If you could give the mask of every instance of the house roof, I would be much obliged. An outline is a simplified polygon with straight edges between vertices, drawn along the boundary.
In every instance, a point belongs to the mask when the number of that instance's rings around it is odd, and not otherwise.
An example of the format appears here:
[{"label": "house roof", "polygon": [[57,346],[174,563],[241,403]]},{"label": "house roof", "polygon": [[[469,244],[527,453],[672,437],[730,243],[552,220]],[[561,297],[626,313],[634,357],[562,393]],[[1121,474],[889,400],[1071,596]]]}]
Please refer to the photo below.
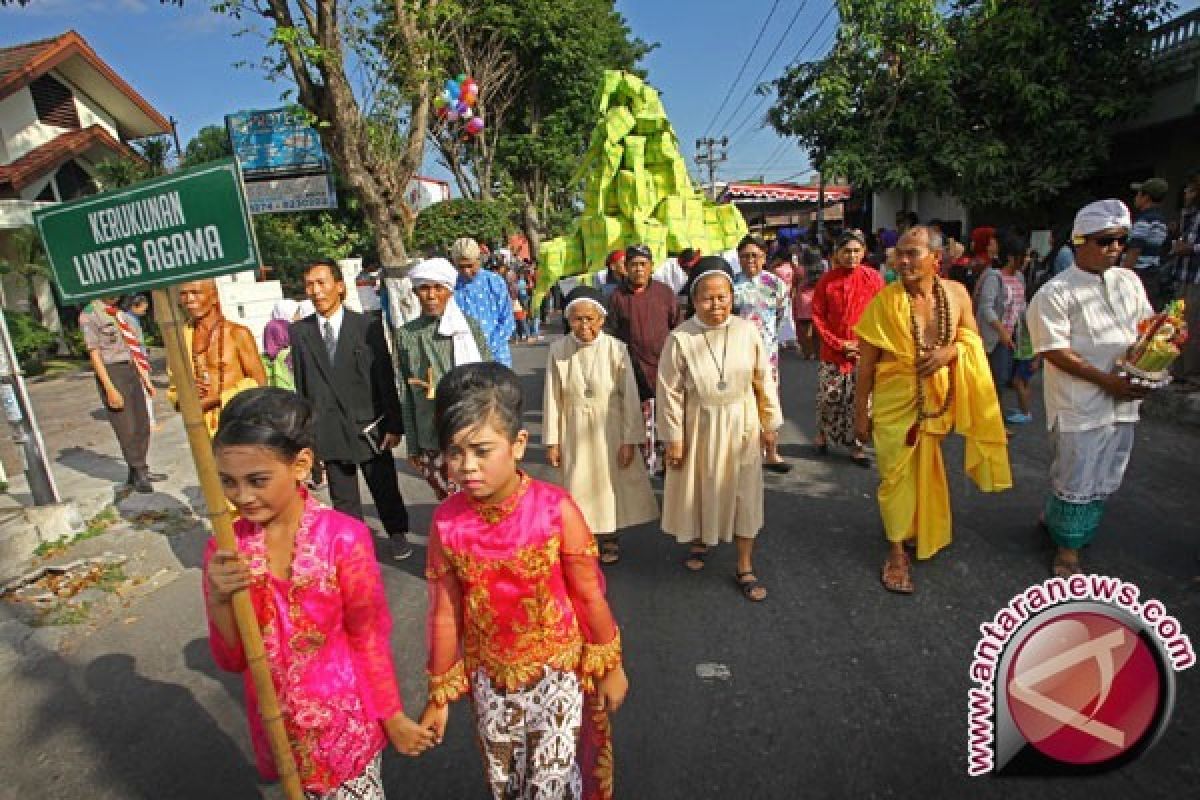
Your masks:
[{"label": "house roof", "polygon": [[56,37],[0,48],[0,100],[25,87],[42,75],[55,70],[111,114],[123,139],[132,139],[170,132],[170,123],[98,56],[80,35],[72,30]]},{"label": "house roof", "polygon": [[[817,186],[782,183],[772,184],[731,182],[726,186],[721,199],[725,200],[753,202],[790,202],[817,203],[820,192]],[[849,199],[851,195],[851,187],[827,184],[824,188],[824,199],[826,204],[839,202]]]},{"label": "house roof", "polygon": [[57,169],[69,160],[94,150],[105,150],[120,156],[138,157],[134,150],[111,136],[101,125],[93,125],[81,130],[67,132],[28,152],[10,164],[0,166],[0,188],[9,187],[15,191],[19,191],[46,174]]}]

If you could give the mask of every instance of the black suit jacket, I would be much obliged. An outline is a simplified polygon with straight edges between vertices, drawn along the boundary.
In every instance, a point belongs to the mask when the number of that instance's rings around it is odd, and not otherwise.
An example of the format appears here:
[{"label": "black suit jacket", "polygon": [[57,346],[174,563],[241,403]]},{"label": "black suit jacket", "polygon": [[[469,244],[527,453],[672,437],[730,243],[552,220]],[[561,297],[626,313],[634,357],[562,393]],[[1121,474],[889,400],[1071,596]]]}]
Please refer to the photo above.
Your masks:
[{"label": "black suit jacket", "polygon": [[318,457],[323,460],[362,463],[375,456],[361,433],[364,427],[382,415],[384,432],[403,434],[402,411],[395,383],[394,368],[380,321],[345,308],[333,364],[329,359],[319,326],[323,318],[314,313],[291,327],[291,342],[296,391],[314,407]]}]

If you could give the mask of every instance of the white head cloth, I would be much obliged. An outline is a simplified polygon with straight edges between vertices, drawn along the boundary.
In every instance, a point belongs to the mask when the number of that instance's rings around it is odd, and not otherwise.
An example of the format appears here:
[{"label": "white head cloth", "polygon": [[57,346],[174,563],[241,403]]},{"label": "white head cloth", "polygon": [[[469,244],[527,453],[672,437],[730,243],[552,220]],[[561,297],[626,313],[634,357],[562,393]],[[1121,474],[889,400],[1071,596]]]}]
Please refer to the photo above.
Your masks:
[{"label": "white head cloth", "polygon": [[608,313],[606,308],[603,303],[598,301],[594,298],[585,296],[576,298],[566,305],[562,312],[564,317],[570,313],[570,309],[575,306],[583,303],[590,304],[600,312],[602,316],[607,317]]},{"label": "white head cloth", "polygon": [[437,332],[442,335],[452,337],[453,345],[454,365],[459,366],[482,361],[482,357],[466,317],[457,304],[453,293],[458,277],[457,271],[449,261],[443,258],[432,258],[421,262],[411,269],[408,276],[414,288],[427,284],[440,284],[450,289],[451,293],[438,325]]},{"label": "white head cloth", "polygon": [[1115,199],[1107,199],[1090,203],[1079,211],[1075,218],[1072,231],[1072,237],[1082,237],[1112,228],[1123,228],[1127,230],[1131,228],[1131,216],[1129,210],[1122,201]]},{"label": "white head cloth", "polygon": [[300,303],[289,298],[282,298],[275,303],[271,313],[271,319],[278,320],[292,321],[300,307]]}]

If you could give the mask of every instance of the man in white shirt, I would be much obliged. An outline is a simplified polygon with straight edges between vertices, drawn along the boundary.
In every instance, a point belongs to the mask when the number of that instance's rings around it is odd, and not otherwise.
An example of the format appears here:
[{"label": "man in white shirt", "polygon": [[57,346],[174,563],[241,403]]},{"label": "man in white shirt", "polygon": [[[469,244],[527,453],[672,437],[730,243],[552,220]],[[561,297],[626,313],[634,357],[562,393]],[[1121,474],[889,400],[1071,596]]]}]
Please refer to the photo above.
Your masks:
[{"label": "man in white shirt", "polygon": [[1136,340],[1138,323],[1154,314],[1142,284],[1133,271],[1117,266],[1131,226],[1129,210],[1117,199],[1093,202],[1076,215],[1072,235],[1076,247],[1075,264],[1047,282],[1035,295],[1026,314],[1034,349],[1046,358],[1044,397],[1054,456],[1051,468],[1051,491],[1041,520],[1057,546],[1052,572],[1061,577],[1082,573],[1079,551],[1093,539],[1101,520],[1106,499],[1119,488],[1131,454],[1139,403],[1148,391],[1134,384],[1114,366]]}]

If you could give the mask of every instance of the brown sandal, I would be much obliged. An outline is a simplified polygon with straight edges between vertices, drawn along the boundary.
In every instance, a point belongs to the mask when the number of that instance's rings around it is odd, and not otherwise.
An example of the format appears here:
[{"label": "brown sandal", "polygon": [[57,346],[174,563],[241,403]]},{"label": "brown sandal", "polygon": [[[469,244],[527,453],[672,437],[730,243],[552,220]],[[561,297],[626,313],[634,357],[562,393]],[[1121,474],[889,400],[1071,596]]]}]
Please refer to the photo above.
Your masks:
[{"label": "brown sandal", "polygon": [[755,576],[753,570],[736,573],[735,580],[744,597],[752,602],[761,602],[767,598],[767,590]]},{"label": "brown sandal", "polygon": [[885,589],[891,592],[902,594],[913,594],[914,588],[911,578],[911,561],[906,552],[902,553],[899,560],[890,554],[882,567],[881,576],[881,581]]},{"label": "brown sandal", "polygon": [[708,554],[708,550],[707,546],[702,545],[700,546],[692,546],[687,556],[684,561],[685,568],[693,572],[698,572],[704,569],[705,565],[705,560]]}]

